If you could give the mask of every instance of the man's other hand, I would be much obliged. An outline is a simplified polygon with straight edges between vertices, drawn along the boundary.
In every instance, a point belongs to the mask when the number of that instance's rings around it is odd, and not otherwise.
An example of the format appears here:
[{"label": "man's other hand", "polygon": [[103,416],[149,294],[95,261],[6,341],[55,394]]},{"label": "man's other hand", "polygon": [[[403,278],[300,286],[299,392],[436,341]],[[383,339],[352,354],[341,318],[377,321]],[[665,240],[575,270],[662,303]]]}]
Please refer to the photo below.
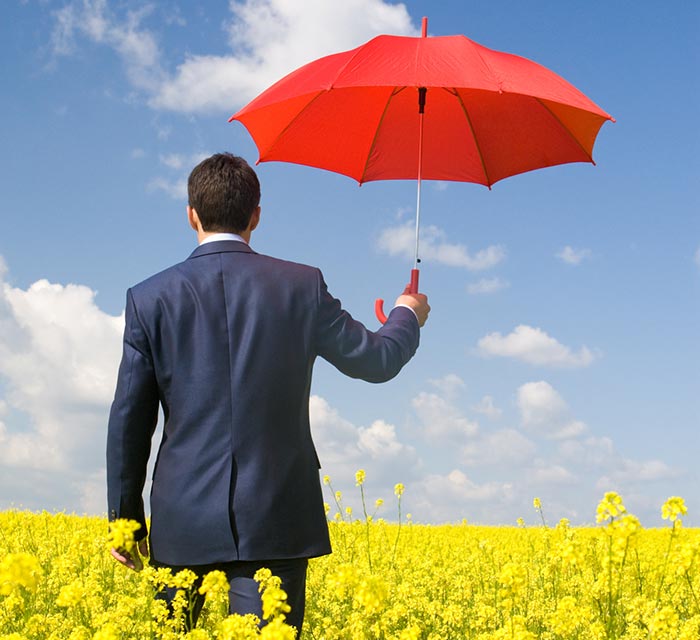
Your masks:
[{"label": "man's other hand", "polygon": [[410,307],[415,313],[420,327],[423,327],[428,317],[430,311],[430,307],[427,301],[427,296],[420,293],[408,293],[409,287],[407,286],[402,295],[399,296],[396,301],[395,306],[402,305]]},{"label": "man's other hand", "polygon": [[140,571],[143,567],[142,557],[147,558],[149,554],[148,549],[148,543],[146,537],[144,539],[138,542],[132,552],[128,552],[122,549],[117,550],[113,547],[110,551],[111,555],[118,561],[127,567],[136,571]]}]

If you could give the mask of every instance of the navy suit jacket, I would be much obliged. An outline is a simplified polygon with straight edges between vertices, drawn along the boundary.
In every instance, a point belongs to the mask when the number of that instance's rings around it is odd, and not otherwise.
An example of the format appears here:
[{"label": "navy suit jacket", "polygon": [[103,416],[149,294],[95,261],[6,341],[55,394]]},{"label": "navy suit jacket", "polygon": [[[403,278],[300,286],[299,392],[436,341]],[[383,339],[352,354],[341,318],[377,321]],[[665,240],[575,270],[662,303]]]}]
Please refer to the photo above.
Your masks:
[{"label": "navy suit jacket", "polygon": [[331,552],[318,471],[320,466],[310,432],[308,405],[314,359],[323,357],[348,376],[378,383],[394,377],[419,347],[419,325],[411,309],[395,308],[382,328],[373,333],[352,318],[328,292],[320,270],[258,254],[240,241],[218,241],[199,246],[188,259],[131,288],[127,293],[123,355],[109,420],[107,444],[108,505],[110,519],[131,518],[142,524],[137,539],[147,535],[142,494],[159,405],[164,411],[164,431],[155,463],[151,493],[151,553],[158,562],[175,565],[319,556]]}]

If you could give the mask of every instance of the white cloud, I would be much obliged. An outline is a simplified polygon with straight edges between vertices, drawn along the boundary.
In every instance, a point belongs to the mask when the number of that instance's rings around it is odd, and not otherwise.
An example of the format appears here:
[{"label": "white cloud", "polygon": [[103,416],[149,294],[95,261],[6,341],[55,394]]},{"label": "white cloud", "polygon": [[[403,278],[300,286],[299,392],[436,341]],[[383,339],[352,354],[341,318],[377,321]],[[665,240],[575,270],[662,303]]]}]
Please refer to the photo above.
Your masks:
[{"label": "white cloud", "polygon": [[430,514],[430,522],[442,522],[458,520],[465,517],[471,521],[476,513],[483,513],[484,503],[508,504],[513,493],[512,483],[493,481],[479,484],[470,479],[465,473],[458,469],[454,469],[445,475],[435,474],[426,475],[419,484],[411,485],[407,488],[406,499],[410,500],[411,508],[424,519],[423,514]]},{"label": "white cloud", "polygon": [[187,21],[181,14],[180,8],[177,6],[169,6],[167,12],[165,19],[167,24],[171,25],[172,24],[182,27],[187,26]]},{"label": "white cloud", "polygon": [[566,468],[558,464],[549,464],[542,462],[528,473],[532,483],[544,485],[567,485],[576,482],[577,478]]},{"label": "white cloud", "polygon": [[312,432],[321,463],[324,467],[328,463],[333,464],[351,459],[351,469],[359,460],[356,449],[358,437],[357,428],[350,422],[339,415],[338,411],[334,408],[321,396],[311,395],[309,409]]},{"label": "white cloud", "polygon": [[585,346],[581,347],[578,352],[574,352],[568,347],[563,345],[540,329],[524,325],[518,325],[513,332],[505,336],[498,332],[491,333],[480,339],[477,346],[481,355],[490,356],[511,357],[535,365],[562,367],[584,367],[590,365],[596,358],[593,352]]},{"label": "white cloud", "polygon": [[184,200],[188,198],[187,183],[187,178],[179,178],[172,181],[162,177],[155,177],[149,181],[147,187],[149,191],[161,191],[173,199],[178,200]]},{"label": "white cloud", "polygon": [[134,159],[140,159],[145,157],[146,155],[146,151],[141,148],[134,148],[131,153],[131,157]]},{"label": "white cloud", "polygon": [[374,459],[380,458],[397,457],[401,455],[413,456],[414,450],[398,441],[394,425],[388,423],[383,420],[375,420],[369,428],[359,427],[359,433],[358,446],[361,451],[367,453]]},{"label": "white cloud", "polygon": [[[423,226],[420,232],[420,248],[419,252],[422,259],[454,267],[462,267],[474,272],[491,268],[504,261],[506,254],[505,248],[500,245],[492,245],[472,255],[464,245],[446,242],[447,234],[436,226]],[[387,253],[392,256],[398,256],[413,259],[415,252],[415,223],[409,222],[382,230],[377,240],[378,249]]]},{"label": "white cloud", "polygon": [[[354,48],[377,34],[418,35],[404,4],[388,4],[381,0],[349,0],[339,3],[317,0],[290,2],[286,0],[250,0],[230,2],[231,19],[224,26],[222,37],[227,39],[232,52],[226,55],[188,54],[172,74],[164,70],[163,56],[154,33],[141,25],[156,8],[154,4],[122,14],[110,9],[107,0],[74,0],[55,13],[51,47],[57,56],[75,53],[79,36],[113,49],[124,63],[128,79],[136,89],[146,94],[152,108],[189,113],[219,110],[230,113],[270,85],[297,67],[323,55]],[[185,24],[181,16],[169,12],[165,22],[179,26]]]},{"label": "white cloud", "polygon": [[462,458],[465,464],[472,466],[504,466],[523,465],[532,459],[536,450],[536,445],[530,440],[514,429],[504,429],[496,432],[484,434],[474,441],[466,445],[462,450]]},{"label": "white cloud", "polygon": [[612,439],[608,437],[597,437],[591,436],[587,438],[578,440],[566,440],[560,443],[558,447],[558,451],[563,458],[574,462],[588,466],[613,466],[616,462],[614,458],[615,454],[614,445]]},{"label": "white cloud", "polygon": [[492,420],[499,418],[502,414],[502,410],[494,405],[493,396],[487,395],[482,398],[478,404],[471,408],[478,413],[485,415]]},{"label": "white cloud", "polygon": [[99,514],[105,511],[104,485],[97,487],[96,475],[104,466],[104,451],[109,405],[113,396],[121,348],[124,316],[112,316],[101,311],[95,303],[95,292],[85,286],[73,284],[62,285],[40,280],[25,289],[14,287],[5,281],[6,269],[0,275],[0,378],[4,395],[0,402],[0,477],[0,505],[22,504],[28,508],[81,509]]},{"label": "white cloud", "polygon": [[700,266],[700,246],[695,252],[693,256],[693,261],[694,261],[696,265]]},{"label": "white cloud", "polygon": [[448,374],[438,379],[429,379],[428,382],[442,393],[442,395],[448,398],[454,398],[458,392],[464,389],[466,385],[462,379],[455,374]]},{"label": "white cloud", "polygon": [[151,191],[162,191],[170,197],[177,200],[186,200],[188,196],[187,186],[189,173],[200,162],[210,155],[202,151],[190,154],[180,154],[176,153],[161,155],[159,158],[160,163],[169,168],[175,171],[178,175],[173,178],[166,178],[162,176],[158,176],[151,179],[148,183],[147,188]]},{"label": "white cloud", "polygon": [[523,426],[533,433],[552,439],[561,439],[574,438],[583,434],[588,429],[584,423],[571,417],[569,407],[557,391],[548,383],[544,381],[525,383],[517,390],[517,400]]},{"label": "white cloud", "polygon": [[89,474],[79,482],[74,483],[75,489],[79,496],[79,504],[83,513],[92,514],[101,514],[106,512],[107,498],[106,486],[107,488],[106,470],[104,467]]},{"label": "white cloud", "polygon": [[491,278],[485,278],[473,283],[467,284],[467,292],[472,295],[488,294],[495,293],[510,286],[510,283],[498,277],[493,277]]},{"label": "white cloud", "polygon": [[600,477],[596,484],[597,488],[602,491],[618,490],[623,492],[627,488],[640,482],[650,482],[678,477],[679,472],[660,460],[637,461],[623,457],[616,467],[610,470],[610,472]]},{"label": "white cloud", "polygon": [[[393,488],[396,483],[417,481],[420,476],[422,463],[414,447],[399,441],[395,426],[382,419],[375,420],[369,427],[357,427],[345,418],[322,397],[312,394],[309,405],[311,425],[314,441],[322,467],[321,474],[330,476],[334,490],[342,490],[344,506],[352,506],[356,514],[362,513],[359,492],[355,485],[355,472],[359,469],[365,469],[366,475],[365,490],[371,505],[374,499],[381,497],[388,502],[384,514],[380,513],[378,517],[393,517],[389,510],[393,495]],[[335,501],[325,488],[326,493],[325,500],[331,504]]]},{"label": "white cloud", "polygon": [[83,468],[102,463],[102,454],[95,460],[84,459],[83,453],[88,453],[90,457],[102,448],[106,418],[105,413],[112,398],[120,354],[123,316],[111,316],[101,311],[94,302],[95,292],[82,285],[60,285],[41,280],[24,290],[0,282],[0,374],[7,382],[7,404],[30,417],[31,430],[11,431],[6,425],[0,436],[3,445],[0,449],[0,459],[4,465],[52,469]]},{"label": "white cloud", "polygon": [[423,426],[422,434],[426,439],[449,440],[454,440],[461,442],[466,438],[473,436],[477,433],[479,428],[477,423],[468,419],[452,404],[446,399],[434,393],[421,392],[411,403]]},{"label": "white cloud", "polygon": [[160,163],[166,166],[176,170],[182,169],[185,165],[185,157],[181,154],[171,153],[173,154],[160,155],[159,158]]},{"label": "white cloud", "polygon": [[554,255],[564,262],[571,265],[578,265],[585,259],[591,257],[591,250],[586,248],[580,249],[575,249],[568,245]]},{"label": "white cloud", "polygon": [[112,14],[106,0],[82,0],[82,2],[75,1],[54,12],[55,23],[52,35],[52,48],[55,55],[68,55],[76,52],[76,36],[81,36],[97,44],[108,46],[116,52],[124,64],[127,77],[133,86],[140,90],[151,91],[164,81],[164,74],[160,64],[160,54],[155,35],[140,25],[153,9],[153,5],[147,5],[135,11],[128,11],[122,19]]},{"label": "white cloud", "polygon": [[155,107],[190,112],[217,109],[232,111],[294,69],[318,57],[353,48],[378,34],[417,35],[404,4],[387,4],[381,0],[347,0],[341,3],[330,3],[325,0],[308,0],[304,2],[289,2],[285,0],[246,0],[229,3],[233,18],[226,27],[233,54],[227,56],[195,55],[188,57],[178,68],[175,76],[162,84],[150,103]]},{"label": "white cloud", "polygon": [[417,467],[420,463],[414,448],[399,441],[394,425],[380,419],[373,421],[369,427],[357,427],[343,417],[322,397],[314,395],[310,398],[310,418],[314,441],[324,472],[341,481],[353,478],[357,468],[365,468],[369,477],[378,482],[398,482],[395,478],[406,473],[405,465]]},{"label": "white cloud", "polygon": [[611,438],[603,436],[562,442],[558,448],[559,454],[566,460],[582,469],[585,469],[587,474],[596,473],[602,474],[596,483],[596,488],[602,491],[617,490],[629,494],[640,483],[646,483],[675,478],[679,476],[680,472],[662,461],[657,459],[638,461],[622,455],[617,451]]},{"label": "white cloud", "polygon": [[548,383],[544,381],[525,383],[518,389],[517,400],[523,423],[527,425],[549,423],[556,420],[568,412],[568,406],[558,392]]}]

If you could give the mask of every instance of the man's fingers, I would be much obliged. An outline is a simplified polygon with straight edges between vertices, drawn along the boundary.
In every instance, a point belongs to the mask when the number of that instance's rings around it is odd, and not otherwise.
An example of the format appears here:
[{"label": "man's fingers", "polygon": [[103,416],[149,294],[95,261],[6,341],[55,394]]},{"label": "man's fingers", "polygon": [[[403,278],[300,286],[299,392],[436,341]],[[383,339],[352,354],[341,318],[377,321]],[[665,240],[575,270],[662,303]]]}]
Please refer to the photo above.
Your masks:
[{"label": "man's fingers", "polygon": [[411,293],[409,294],[403,294],[398,297],[396,301],[396,305],[404,305],[410,307],[415,312],[420,327],[424,326],[431,308],[428,304],[426,295],[421,293]]},{"label": "man's fingers", "polygon": [[126,566],[133,569],[134,567],[133,561],[129,553],[125,551],[113,548],[109,550],[111,554],[117,561]]},{"label": "man's fingers", "polygon": [[142,569],[143,565],[139,556],[137,554],[133,557],[126,551],[120,549],[118,550],[113,548],[109,551],[113,557],[122,564],[131,569],[138,571]]}]

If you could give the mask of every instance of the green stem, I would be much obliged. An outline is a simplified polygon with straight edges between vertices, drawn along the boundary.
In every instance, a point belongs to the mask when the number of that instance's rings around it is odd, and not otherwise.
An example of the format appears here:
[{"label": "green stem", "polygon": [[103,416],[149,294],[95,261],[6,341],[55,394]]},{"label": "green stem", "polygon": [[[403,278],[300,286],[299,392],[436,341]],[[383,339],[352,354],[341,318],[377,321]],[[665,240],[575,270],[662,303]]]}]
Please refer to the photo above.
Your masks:
[{"label": "green stem", "polygon": [[629,536],[626,540],[625,549],[623,555],[622,561],[619,568],[618,582],[615,597],[615,602],[616,606],[620,598],[622,587],[623,568],[625,564],[628,552],[629,546]]},{"label": "green stem", "polygon": [[692,581],[687,571],[684,571],[684,577],[686,578],[692,596],[699,613],[700,613],[700,603],[696,594],[693,588]]},{"label": "green stem", "polygon": [[607,637],[611,639],[612,625],[612,550],[612,537],[610,534],[608,538],[609,543],[608,546],[608,618],[606,632]]},{"label": "green stem", "polygon": [[544,527],[547,528],[547,525],[543,514],[543,510],[541,507],[537,509],[539,513]]},{"label": "green stem", "polygon": [[655,606],[655,611],[658,610],[659,603],[662,589],[665,579],[665,575],[668,562],[673,541],[676,531],[676,527],[674,522],[665,556],[658,588],[657,591]]},{"label": "green stem", "polygon": [[397,549],[401,528],[401,496],[398,496],[398,523],[397,534],[396,536],[393,550],[391,563],[393,568],[395,564],[395,560]]},{"label": "green stem", "polygon": [[367,554],[370,573],[372,573],[371,545],[370,542],[370,520],[367,513],[366,506],[365,496],[363,486],[361,483],[360,487],[361,493],[361,497],[363,512],[365,520],[365,525],[367,544]]}]

